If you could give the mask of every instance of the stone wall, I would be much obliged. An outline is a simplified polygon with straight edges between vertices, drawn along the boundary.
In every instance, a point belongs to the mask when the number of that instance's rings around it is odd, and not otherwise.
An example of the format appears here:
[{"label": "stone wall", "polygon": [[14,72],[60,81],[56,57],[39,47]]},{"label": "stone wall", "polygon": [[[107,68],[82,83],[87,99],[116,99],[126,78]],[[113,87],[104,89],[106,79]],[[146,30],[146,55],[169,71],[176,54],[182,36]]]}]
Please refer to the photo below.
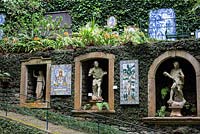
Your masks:
[{"label": "stone wall", "polygon": [[[200,62],[200,42],[192,40],[181,40],[183,41],[171,42],[159,42],[151,44],[144,44],[136,45],[129,43],[123,46],[115,47],[108,46],[102,47],[97,47],[79,48],[72,50],[60,50],[41,52],[31,53],[9,54],[1,55],[0,60],[0,65],[2,70],[7,71],[14,77],[12,81],[9,89],[6,89],[8,95],[7,99],[9,99],[11,103],[15,103],[15,104],[19,103],[20,76],[21,67],[20,60],[27,59],[31,57],[37,57],[41,56],[45,58],[52,58],[52,65],[59,64],[72,64],[72,96],[51,96],[51,108],[56,111],[61,112],[65,114],[71,114],[71,109],[69,108],[74,106],[74,68],[75,70],[74,58],[80,55],[92,52],[101,52],[113,54],[115,55],[114,79],[114,83],[118,88],[114,90],[114,94],[115,102],[114,100],[115,108],[115,113],[108,115],[114,118],[126,121],[130,121],[132,122],[147,116],[148,108],[148,97],[147,93],[148,87],[148,77],[147,79],[149,69],[155,58],[156,58],[160,55],[169,50],[182,50],[187,52],[194,56]],[[133,60],[138,58],[139,64],[139,98],[140,100],[139,105],[120,105],[120,64],[119,64],[121,60]],[[3,97],[5,90],[1,89],[0,92],[0,100],[3,100]]]}]

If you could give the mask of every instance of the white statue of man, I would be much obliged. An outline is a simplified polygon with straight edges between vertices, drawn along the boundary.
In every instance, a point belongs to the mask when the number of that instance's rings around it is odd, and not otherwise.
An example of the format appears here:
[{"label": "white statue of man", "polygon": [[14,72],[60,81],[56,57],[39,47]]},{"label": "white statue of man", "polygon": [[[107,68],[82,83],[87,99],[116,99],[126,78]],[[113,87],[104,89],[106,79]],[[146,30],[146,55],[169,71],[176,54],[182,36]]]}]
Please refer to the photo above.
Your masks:
[{"label": "white statue of man", "polygon": [[166,72],[162,73],[166,76],[167,76],[173,80],[173,83],[171,87],[170,96],[170,100],[169,98],[168,102],[170,105],[173,101],[173,96],[176,89],[177,89],[178,92],[180,97],[181,97],[182,101],[182,102],[186,102],[186,100],[184,98],[182,90],[183,89],[184,81],[184,75],[181,68],[179,68],[179,64],[177,61],[173,63],[174,67],[175,68],[171,70],[170,74]]},{"label": "white statue of man", "polygon": [[99,65],[98,61],[94,61],[94,67],[89,70],[89,72],[88,76],[93,76],[93,84],[92,82],[93,96],[97,97],[95,98],[98,99],[102,99],[101,93],[102,95],[101,86],[103,76],[107,74],[107,72],[104,72],[99,66]]},{"label": "white statue of man", "polygon": [[35,71],[33,71],[33,75],[36,79],[37,78],[36,95],[36,98],[37,100],[42,98],[43,96],[43,92],[45,85],[45,79],[42,71],[40,70],[38,73],[38,75],[35,75]]}]

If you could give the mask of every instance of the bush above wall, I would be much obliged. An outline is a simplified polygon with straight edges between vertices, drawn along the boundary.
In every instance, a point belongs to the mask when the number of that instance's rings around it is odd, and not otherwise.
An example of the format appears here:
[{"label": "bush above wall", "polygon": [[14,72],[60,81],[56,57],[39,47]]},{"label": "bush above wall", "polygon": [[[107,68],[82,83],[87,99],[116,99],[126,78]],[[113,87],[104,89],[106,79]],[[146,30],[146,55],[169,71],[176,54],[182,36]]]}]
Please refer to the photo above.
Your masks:
[{"label": "bush above wall", "polygon": [[[61,34],[58,34],[56,30],[51,32],[53,33],[52,34],[48,36],[44,37],[39,33],[42,33],[39,28],[37,34],[30,36],[27,34],[19,34],[15,36],[5,37],[1,40],[0,41],[0,52],[5,53],[15,53],[28,52],[30,53],[36,51],[43,51],[55,49],[64,49],[80,47],[92,46],[96,46],[109,45],[113,46],[126,44],[128,42],[132,42],[136,44],[139,44],[150,41],[150,39],[146,37],[146,35],[137,28],[133,29],[136,31],[132,32],[125,31],[121,34],[120,34],[116,31],[112,31],[112,29],[110,28],[102,28],[95,23],[95,20],[90,21],[92,22],[87,23],[87,25],[80,28],[79,31],[70,36],[66,29],[63,28],[62,31],[58,32]],[[52,24],[57,23],[55,24],[56,26],[60,25],[58,23],[54,22]],[[43,23],[44,21],[40,22]],[[48,25],[48,23],[45,24]]]},{"label": "bush above wall", "polygon": [[[186,0],[165,0],[163,3],[163,0],[142,0],[136,1],[128,0],[124,1],[120,0],[76,0],[36,0],[32,1],[20,0],[5,0],[1,2],[0,8],[0,12],[6,14],[6,21],[5,25],[6,29],[5,33],[14,36],[20,32],[24,30],[31,30],[29,29],[36,26],[33,24],[33,20],[39,21],[43,17],[45,12],[64,11],[68,11],[72,18],[72,27],[73,31],[78,31],[80,27],[84,25],[94,17],[96,21],[96,23],[103,27],[106,25],[106,20],[111,16],[115,16],[117,19],[117,26],[115,30],[122,32],[125,26],[136,25],[138,28],[140,24],[141,25],[147,27],[149,22],[148,18],[150,10],[161,8],[174,8],[177,18],[185,18],[190,25],[191,20],[187,20],[188,16],[198,15],[198,10],[194,10],[198,8],[196,0],[192,1]],[[191,19],[198,23],[198,20],[194,16]],[[199,27],[195,25],[194,29]]]}]

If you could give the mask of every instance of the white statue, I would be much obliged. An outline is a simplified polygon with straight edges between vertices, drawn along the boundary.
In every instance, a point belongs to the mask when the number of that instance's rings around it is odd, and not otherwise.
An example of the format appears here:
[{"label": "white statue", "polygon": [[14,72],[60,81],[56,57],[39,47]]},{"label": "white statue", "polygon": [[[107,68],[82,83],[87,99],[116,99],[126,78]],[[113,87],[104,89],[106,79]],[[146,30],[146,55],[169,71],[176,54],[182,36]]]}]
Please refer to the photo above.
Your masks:
[{"label": "white statue", "polygon": [[99,67],[99,63],[96,61],[94,61],[94,67],[89,70],[89,72],[88,76],[93,76],[93,81],[92,85],[93,93],[93,100],[103,100],[101,94],[102,94],[101,85],[103,76],[107,74],[107,72],[105,72]]},{"label": "white statue", "polygon": [[[176,98],[177,96],[178,97],[180,101],[178,102],[183,102],[183,106],[186,101],[184,98],[182,90],[183,89],[184,81],[184,75],[181,68],[179,68],[179,63],[177,61],[173,63],[174,67],[175,68],[171,70],[170,74],[166,72],[162,73],[166,76],[167,76],[173,80],[173,83],[171,87],[170,95],[170,99],[168,101],[169,104],[171,104],[175,101],[174,100],[178,99]],[[176,96],[174,99],[173,101],[173,97],[176,92]]]},{"label": "white statue", "polygon": [[36,98],[37,100],[42,98],[43,96],[43,92],[45,85],[45,79],[42,71],[40,70],[38,73],[38,77],[36,74],[35,76],[35,71],[33,71],[33,75],[36,79],[37,78],[36,94]]}]

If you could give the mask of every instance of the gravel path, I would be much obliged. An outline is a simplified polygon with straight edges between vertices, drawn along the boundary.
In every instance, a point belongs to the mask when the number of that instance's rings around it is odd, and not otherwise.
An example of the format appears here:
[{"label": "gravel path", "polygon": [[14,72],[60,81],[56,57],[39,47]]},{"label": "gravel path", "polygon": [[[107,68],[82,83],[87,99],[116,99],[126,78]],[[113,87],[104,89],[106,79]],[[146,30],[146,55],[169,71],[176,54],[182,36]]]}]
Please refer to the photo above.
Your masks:
[{"label": "gravel path", "polygon": [[[29,126],[37,128],[41,130],[46,130],[46,122],[44,121],[42,121],[34,117],[20,114],[17,114],[12,112],[8,112],[8,114],[6,117],[5,111],[1,111],[0,109],[0,116],[5,118],[9,118],[10,119],[24,124]],[[86,134],[86,133],[81,132],[71,129],[69,129],[63,126],[57,125],[50,123],[48,125],[48,132],[52,134]]]}]

